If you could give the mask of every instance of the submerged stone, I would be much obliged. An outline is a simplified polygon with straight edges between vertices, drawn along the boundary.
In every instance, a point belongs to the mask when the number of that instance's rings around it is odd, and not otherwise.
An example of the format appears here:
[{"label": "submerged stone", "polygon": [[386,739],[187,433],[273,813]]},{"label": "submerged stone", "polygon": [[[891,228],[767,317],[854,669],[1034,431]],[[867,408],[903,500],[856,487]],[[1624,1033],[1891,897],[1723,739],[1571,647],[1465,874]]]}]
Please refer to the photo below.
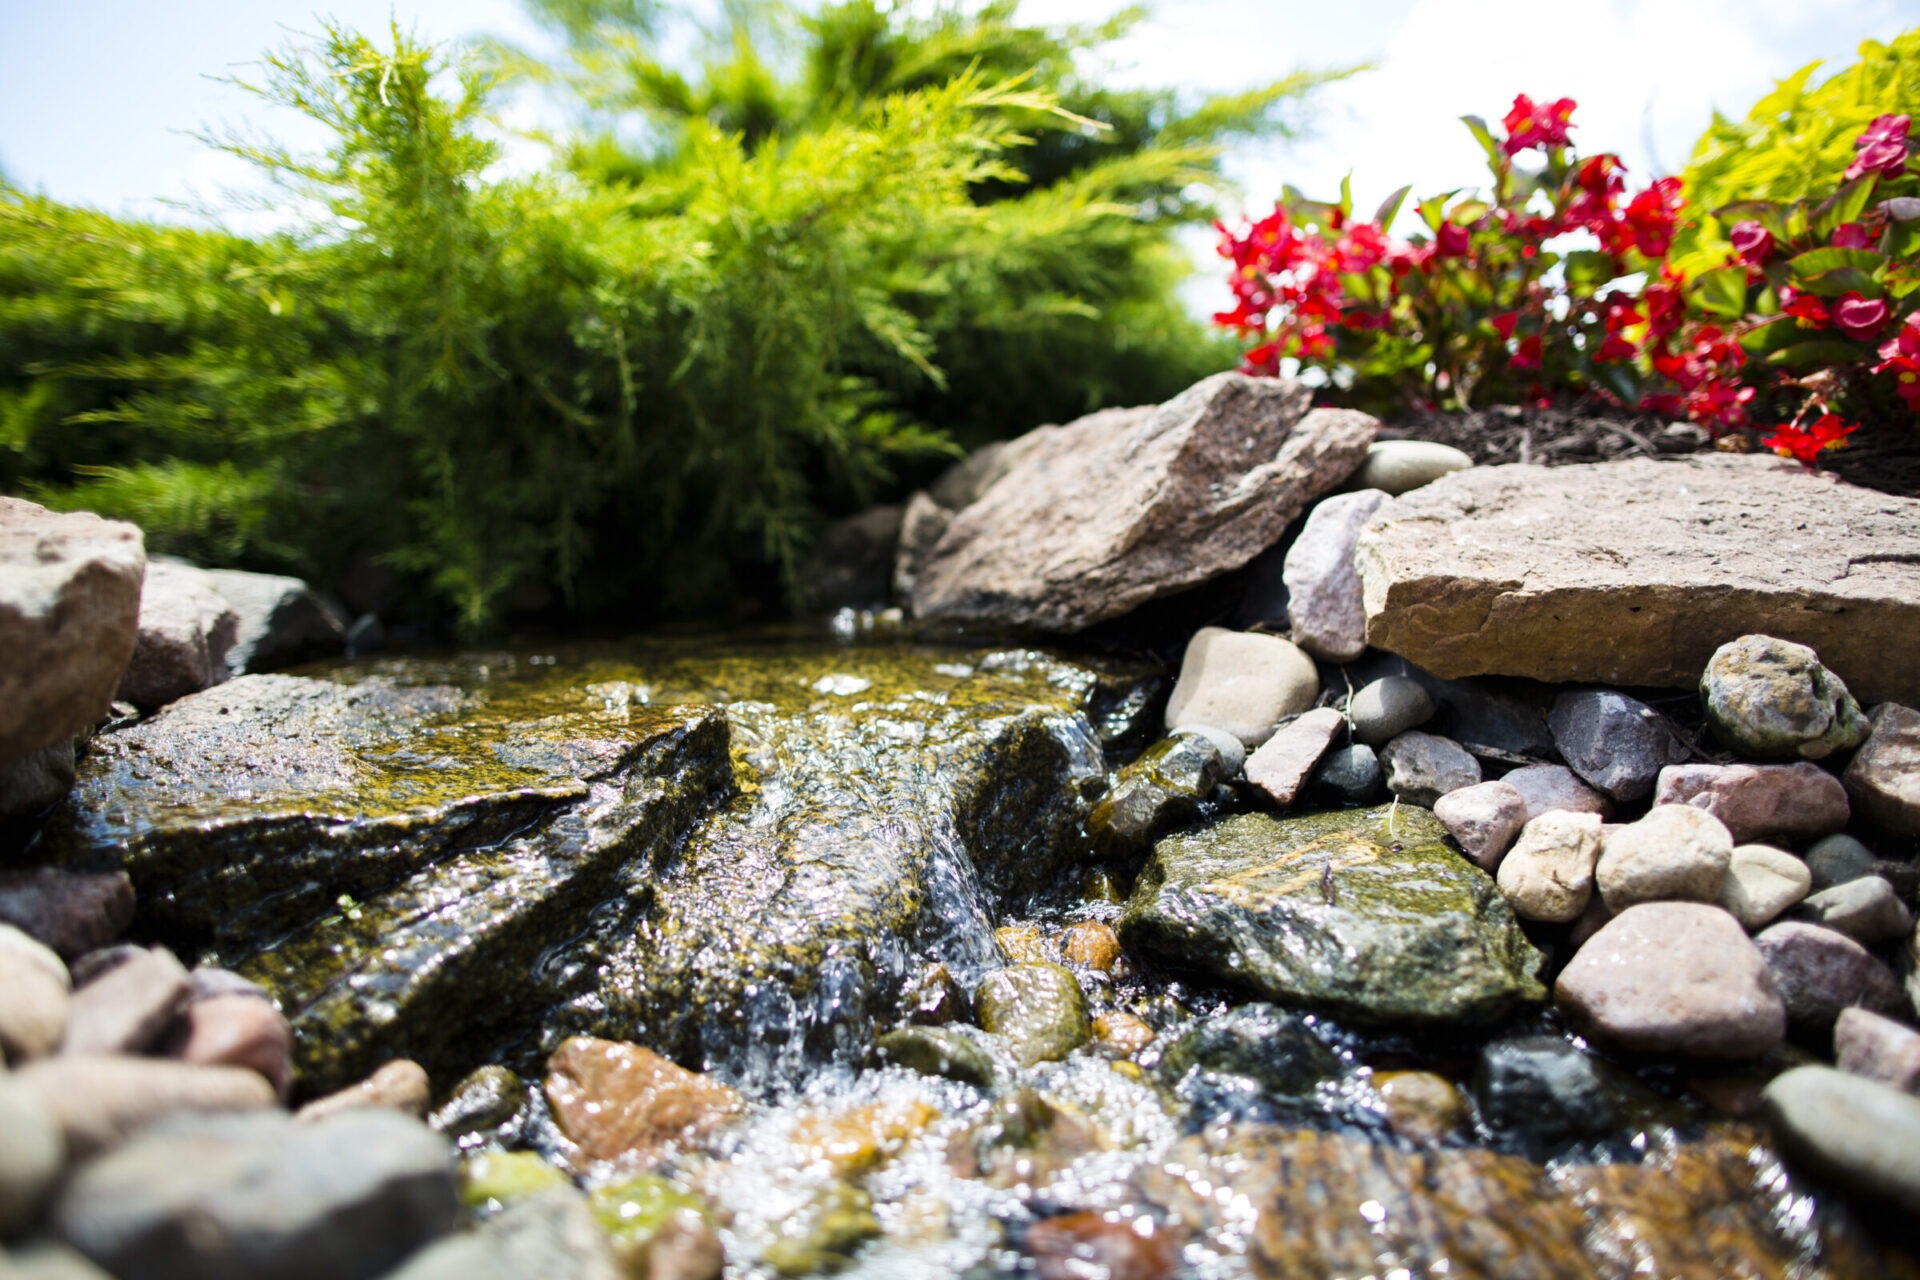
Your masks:
[{"label": "submerged stone", "polygon": [[1285,819],[1254,813],[1160,841],[1117,928],[1129,949],[1258,993],[1281,1004],[1313,1008],[1368,1025],[1488,1024],[1546,996],[1537,974],[1541,959],[1488,875],[1448,846],[1444,827],[1429,813],[1406,805]]}]

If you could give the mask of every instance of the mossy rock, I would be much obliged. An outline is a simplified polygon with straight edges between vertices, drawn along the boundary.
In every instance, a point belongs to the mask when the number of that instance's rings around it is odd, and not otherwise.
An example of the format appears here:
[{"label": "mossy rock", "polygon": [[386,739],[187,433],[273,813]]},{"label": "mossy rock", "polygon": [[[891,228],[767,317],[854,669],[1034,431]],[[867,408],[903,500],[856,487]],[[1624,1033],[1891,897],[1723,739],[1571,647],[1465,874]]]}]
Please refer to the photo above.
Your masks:
[{"label": "mossy rock", "polygon": [[1537,975],[1542,961],[1489,876],[1450,847],[1443,826],[1426,810],[1404,805],[1285,818],[1252,813],[1162,840],[1157,846],[1117,927],[1129,949],[1291,1007],[1320,1010],[1357,1024],[1384,1027],[1490,1024],[1546,997]]}]

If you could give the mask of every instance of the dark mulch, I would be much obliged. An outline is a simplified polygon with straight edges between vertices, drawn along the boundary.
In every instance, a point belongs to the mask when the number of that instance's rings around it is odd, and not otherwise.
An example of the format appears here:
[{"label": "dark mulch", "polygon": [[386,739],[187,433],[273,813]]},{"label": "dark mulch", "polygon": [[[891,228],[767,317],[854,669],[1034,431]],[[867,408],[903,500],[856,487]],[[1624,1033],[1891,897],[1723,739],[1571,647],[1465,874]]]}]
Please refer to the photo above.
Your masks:
[{"label": "dark mulch", "polygon": [[[1551,466],[1639,457],[1673,458],[1715,448],[1702,429],[1655,416],[1596,405],[1546,407],[1499,406],[1459,413],[1424,413],[1400,418],[1382,428],[1382,437],[1433,440],[1460,448],[1480,463],[1528,463]],[[1851,483],[1900,496],[1920,497],[1920,430],[1861,428],[1846,448],[1824,452],[1819,467]],[[1760,432],[1750,432],[1723,440],[1758,451]]]}]

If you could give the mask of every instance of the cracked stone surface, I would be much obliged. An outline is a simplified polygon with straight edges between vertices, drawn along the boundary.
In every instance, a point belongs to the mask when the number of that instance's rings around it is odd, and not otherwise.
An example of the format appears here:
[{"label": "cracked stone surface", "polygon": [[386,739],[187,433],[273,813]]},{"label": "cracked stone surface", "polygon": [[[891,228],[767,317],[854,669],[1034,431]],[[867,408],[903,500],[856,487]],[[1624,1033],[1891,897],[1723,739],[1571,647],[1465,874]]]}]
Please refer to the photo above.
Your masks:
[{"label": "cracked stone surface", "polygon": [[1715,455],[1671,461],[1636,460],[1565,467],[1497,466],[1459,472],[1385,505],[1363,531],[1356,553],[1368,614],[1368,641],[1445,678],[1500,673],[1548,681],[1679,687],[1693,685],[1718,645],[1757,632],[1811,646],[1866,704],[1920,698],[1920,649],[1911,642],[1920,624],[1920,501],[1858,488],[1773,457]]}]

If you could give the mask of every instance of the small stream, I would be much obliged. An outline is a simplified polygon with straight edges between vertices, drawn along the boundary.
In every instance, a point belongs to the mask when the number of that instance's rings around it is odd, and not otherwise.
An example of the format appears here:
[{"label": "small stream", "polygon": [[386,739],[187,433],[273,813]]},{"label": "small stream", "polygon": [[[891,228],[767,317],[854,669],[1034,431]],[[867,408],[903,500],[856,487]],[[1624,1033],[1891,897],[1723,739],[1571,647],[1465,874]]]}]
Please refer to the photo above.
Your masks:
[{"label": "small stream", "polygon": [[[337,1088],[400,1054],[422,1061],[443,1093],[476,1067],[506,1066],[523,1082],[516,1108],[454,1133],[464,1152],[531,1151],[597,1188],[645,1177],[699,1205],[724,1244],[728,1276],[988,1277],[1920,1275],[1825,1194],[1789,1174],[1741,1113],[1762,1075],[1666,1062],[1605,1063],[1536,1001],[1486,1026],[1373,1026],[1262,1002],[1243,985],[1119,945],[1146,849],[1097,849],[1087,824],[1113,773],[1157,739],[1164,673],[1119,661],[1038,651],[728,637],[366,661],[237,680],[98,741],[45,845],[68,866],[126,864],[142,894],[141,933],[268,985],[294,1023],[307,1088]],[[743,1108],[727,1123],[632,1159],[578,1160],[541,1087],[547,1053],[575,1034],[640,1044],[737,1089]],[[981,1031],[975,995],[1013,965],[1053,965],[1074,977],[1092,1034],[1034,1061],[1023,1028]],[[904,1026],[964,1053],[964,1070],[915,1070],[879,1046]],[[1196,831],[1258,806],[1225,784],[1195,798],[1181,830]],[[1499,1075],[1502,1062],[1547,1063],[1539,1097]]]}]

